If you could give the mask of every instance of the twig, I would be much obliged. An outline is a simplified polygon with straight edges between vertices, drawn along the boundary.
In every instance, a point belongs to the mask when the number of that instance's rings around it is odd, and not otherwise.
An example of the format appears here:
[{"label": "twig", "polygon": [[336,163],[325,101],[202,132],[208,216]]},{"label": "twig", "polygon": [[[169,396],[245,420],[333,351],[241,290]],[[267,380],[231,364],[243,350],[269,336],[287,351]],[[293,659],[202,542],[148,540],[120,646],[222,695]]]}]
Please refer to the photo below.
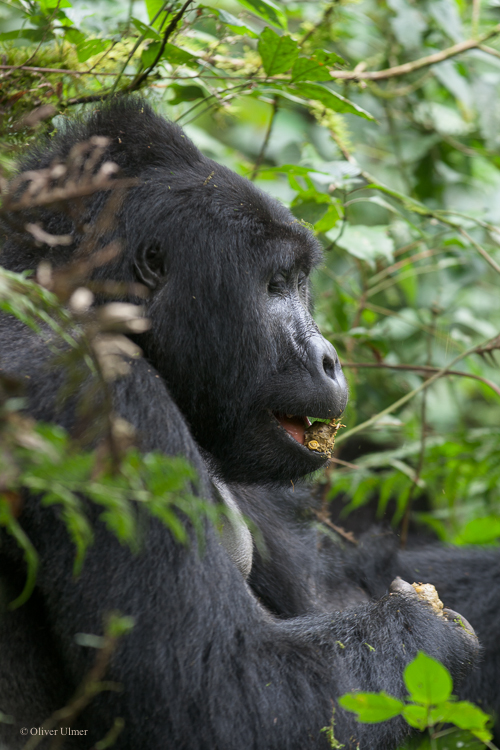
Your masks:
[{"label": "twig", "polygon": [[328,516],[326,511],[323,507],[321,510],[316,510],[315,513],[319,521],[323,523],[329,527],[342,537],[351,543],[357,546],[358,542],[354,536],[352,532],[346,532],[342,527],[338,526],[331,521]]},{"label": "twig", "polygon": [[[126,60],[117,76],[112,88],[111,91],[106,94],[106,96],[113,95],[116,91],[120,80],[124,73],[126,68],[130,62],[134,55],[137,50],[146,37],[146,33],[142,33],[139,37],[128,55]],[[151,26],[165,9],[167,8],[168,0],[162,4],[160,8],[151,20],[150,22]]]},{"label": "twig", "polygon": [[265,137],[260,150],[255,162],[252,172],[249,179],[253,181],[256,177],[258,173],[261,164],[264,158],[265,153],[271,134],[276,115],[278,111],[279,101],[277,97],[273,101],[273,107],[270,119],[266,133]]},{"label": "twig", "polygon": [[383,80],[399,76],[406,75],[420,69],[434,65],[471,49],[478,48],[487,40],[499,34],[500,34],[500,24],[498,24],[488,32],[473,39],[466,40],[441,51],[414,61],[379,71],[364,71],[359,69],[350,71],[331,71],[332,79],[352,81],[369,80]]},{"label": "twig", "polygon": [[68,69],[51,68],[22,65],[8,65],[0,64],[0,70],[24,70],[30,72],[32,72],[62,74],[67,74],[76,76],[87,75],[114,76],[116,75],[115,73],[103,72],[97,72],[93,70],[87,70],[79,71]]},{"label": "twig", "polygon": [[[43,34],[38,44],[32,54],[28,58],[25,64],[29,62],[34,59],[43,43],[44,43],[51,24],[56,14],[59,10],[60,0],[58,0],[54,9],[51,15],[47,20],[47,24],[43,32]],[[13,71],[17,69],[22,69],[25,65],[13,65],[8,67]],[[3,64],[0,68],[4,68]],[[2,76],[3,78],[8,76]]]},{"label": "twig", "polygon": [[[428,390],[422,392],[421,415],[421,433],[419,457],[412,485],[409,492],[401,525],[400,540],[400,548],[405,550],[408,536],[411,512],[415,493],[419,485],[425,457],[427,426],[426,420],[427,412],[427,400]],[[427,338],[427,366],[431,366],[429,364],[432,359],[432,343],[433,343],[437,317],[438,313],[434,305],[431,309],[432,315],[432,329]]]},{"label": "twig", "polygon": [[469,235],[467,231],[458,225],[454,225],[458,230],[462,236],[468,240],[473,246],[482,256],[493,269],[498,273],[500,273],[500,267],[492,257],[488,254],[486,250]]},{"label": "twig", "polygon": [[334,463],[345,467],[351,469],[357,469],[362,468],[358,465],[332,456],[329,459],[329,463]]},{"label": "twig", "polygon": [[133,91],[138,89],[147,79],[150,74],[158,63],[162,56],[166,46],[167,42],[185,13],[194,0],[187,0],[174,17],[165,31],[160,48],[152,64],[132,81],[127,88],[128,91]]},{"label": "twig", "polygon": [[480,44],[482,45],[478,45],[478,48],[488,54],[496,57],[500,58],[500,52],[488,46],[484,45]]},{"label": "twig", "polygon": [[[393,369],[403,371],[421,372],[433,374],[441,371],[436,367],[425,365],[392,364],[383,362],[371,363],[361,363],[343,362],[341,367],[350,368],[367,368],[380,369],[378,368]],[[444,374],[465,377],[477,380],[488,386],[500,397],[500,387],[491,381],[481,376],[455,370],[449,370]]]}]

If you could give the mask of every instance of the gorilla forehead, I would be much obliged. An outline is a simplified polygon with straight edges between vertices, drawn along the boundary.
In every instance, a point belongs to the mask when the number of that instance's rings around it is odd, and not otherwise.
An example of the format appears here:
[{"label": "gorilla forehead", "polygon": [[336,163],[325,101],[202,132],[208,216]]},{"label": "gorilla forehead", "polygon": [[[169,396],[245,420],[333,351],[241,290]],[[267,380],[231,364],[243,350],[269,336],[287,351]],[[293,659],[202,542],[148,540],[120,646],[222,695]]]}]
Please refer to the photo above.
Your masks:
[{"label": "gorilla forehead", "polygon": [[[128,191],[113,234],[127,237],[127,248],[122,261],[122,270],[129,264],[140,244],[154,242],[166,253],[169,270],[180,273],[186,266],[185,259],[205,267],[211,275],[222,276],[224,268],[232,267],[235,272],[257,271],[264,277],[281,268],[288,270],[295,266],[307,272],[322,260],[321,249],[314,237],[280,202],[259,190],[251,182],[203,155],[177,125],[156,114],[143,100],[130,97],[103,103],[91,113],[68,121],[51,140],[41,141],[29,154],[21,165],[21,170],[46,168],[56,161],[65,161],[75,143],[88,141],[94,136],[106,136],[110,141],[104,157],[120,166],[122,176],[137,179],[137,186]],[[95,214],[105,201],[101,193],[89,202],[97,207],[90,210]],[[46,217],[46,225],[51,227],[50,209]],[[63,253],[53,259],[56,265],[61,262]]]},{"label": "gorilla forehead", "polygon": [[[321,261],[323,252],[312,234],[280,202],[259,190],[251,182],[199,153],[195,161],[173,170],[168,162],[171,144],[165,141],[157,146],[163,149],[164,164],[152,166],[139,175],[142,185],[138,189],[144,200],[130,200],[134,210],[141,214],[141,221],[131,215],[131,221],[151,238],[151,216],[157,223],[155,233],[160,243],[168,250],[179,246],[180,241],[190,254],[200,255],[199,261],[217,265],[220,261],[258,269],[264,276],[279,268],[290,269],[296,265],[307,272]],[[166,127],[173,126],[172,135],[176,135],[177,128],[170,123],[165,123]]]}]

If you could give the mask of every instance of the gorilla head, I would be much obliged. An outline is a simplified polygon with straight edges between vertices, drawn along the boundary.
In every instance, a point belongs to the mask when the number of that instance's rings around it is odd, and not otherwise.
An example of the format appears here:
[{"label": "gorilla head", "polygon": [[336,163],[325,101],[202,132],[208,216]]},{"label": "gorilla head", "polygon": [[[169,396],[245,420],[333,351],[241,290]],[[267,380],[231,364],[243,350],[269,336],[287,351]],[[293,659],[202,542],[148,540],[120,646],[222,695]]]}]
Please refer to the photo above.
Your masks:
[{"label": "gorilla head", "polygon": [[[36,169],[65,158],[75,141],[85,141],[96,135],[110,138],[105,158],[121,166],[121,174],[138,180],[127,193],[114,219],[113,228],[97,237],[96,249],[118,237],[124,249],[119,258],[93,272],[94,277],[143,282],[150,290],[147,313],[152,327],[139,341],[146,357],[163,378],[214,472],[231,481],[280,481],[298,478],[322,466],[326,457],[310,451],[303,445],[307,418],[338,417],[346,406],[347,388],[334,347],[320,335],[311,315],[309,274],[322,258],[316,239],[279,203],[255,188],[253,184],[202,155],[177,126],[159,117],[142,101],[129,99],[102,106],[80,123],[71,122],[66,130],[25,161],[23,169]],[[45,211],[42,224],[48,233],[72,233],[75,241],[69,250],[51,249],[45,255],[55,266],[65,262],[81,240],[76,225],[61,222],[60,213]],[[101,192],[87,202],[85,222],[94,224],[107,201]],[[16,245],[16,258],[9,258],[8,242],[2,260],[5,265],[19,269],[29,266]]]}]

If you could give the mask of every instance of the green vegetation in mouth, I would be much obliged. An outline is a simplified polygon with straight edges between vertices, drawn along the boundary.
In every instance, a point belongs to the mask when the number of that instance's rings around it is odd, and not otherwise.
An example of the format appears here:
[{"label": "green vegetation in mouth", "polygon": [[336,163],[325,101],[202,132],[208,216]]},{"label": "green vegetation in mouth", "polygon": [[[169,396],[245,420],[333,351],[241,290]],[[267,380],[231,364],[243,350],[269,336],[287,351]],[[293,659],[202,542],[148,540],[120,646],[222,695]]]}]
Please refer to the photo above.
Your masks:
[{"label": "green vegetation in mouth", "polygon": [[334,418],[332,419],[317,419],[305,430],[304,439],[304,445],[310,450],[331,457],[334,447],[335,438],[339,429],[344,426],[339,419]]}]

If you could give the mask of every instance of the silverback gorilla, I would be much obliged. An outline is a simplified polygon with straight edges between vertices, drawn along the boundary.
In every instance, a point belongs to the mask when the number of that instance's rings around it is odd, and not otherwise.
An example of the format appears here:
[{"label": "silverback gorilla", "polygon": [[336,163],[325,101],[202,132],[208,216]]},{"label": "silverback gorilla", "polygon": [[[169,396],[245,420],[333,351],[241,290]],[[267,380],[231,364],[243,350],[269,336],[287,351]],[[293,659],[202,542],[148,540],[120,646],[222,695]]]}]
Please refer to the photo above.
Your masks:
[{"label": "silverback gorilla", "polygon": [[[20,728],[34,728],[69,701],[94,662],[96,652],[75,642],[76,633],[101,633],[104,614],[114,609],[135,619],[134,629],[121,640],[105,677],[123,688],[98,694],[71,726],[88,732],[68,738],[65,748],[92,748],[110,729],[116,716],[125,721],[115,746],[124,750],[303,750],[330,746],[324,732],[335,708],[335,737],[348,748],[391,750],[404,741],[410,730],[400,718],[374,725],[359,724],[335,702],[350,690],[385,691],[399,697],[406,695],[401,673],[420,649],[441,661],[452,672],[457,692],[492,711],[500,711],[500,557],[497,552],[432,547],[402,554],[390,538],[368,533],[359,546],[347,551],[325,539],[320,546],[308,518],[312,496],[290,484],[320,467],[326,458],[304,447],[305,417],[338,417],[346,405],[347,391],[337,355],[312,322],[308,277],[322,256],[314,237],[283,206],[234,173],[203,156],[177,126],[156,115],[142,100],[121,99],[97,108],[89,117],[69,122],[63,131],[29,151],[20,170],[38,170],[66,160],[73,145],[99,135],[108,138],[105,157],[119,166],[121,176],[134,179],[109,227],[98,223],[109,193],[98,192],[82,203],[80,220],[74,222],[60,207],[32,210],[3,221],[0,263],[12,271],[34,270],[43,258],[57,269],[79,254],[83,224],[94,228],[94,250],[118,238],[123,252],[92,270],[93,279],[146,284],[150,330],[135,337],[145,356],[131,360],[128,373],[112,382],[115,413],[133,425],[142,450],[185,455],[198,471],[200,495],[239,509],[260,528],[268,554],[252,549],[252,539],[242,521],[233,520],[233,537],[224,543],[218,530],[207,524],[204,551],[177,543],[162,523],[150,521],[142,549],[136,556],[118,542],[95,512],[94,539],[79,577],[73,578],[74,547],[57,510],[27,495],[19,521],[37,549],[40,561],[35,590],[26,604],[11,612],[5,605],[21,591],[26,573],[20,549],[7,534],[0,539],[0,711],[14,718],[14,724],[0,724],[0,744],[9,750],[24,746]],[[62,375],[52,368],[47,340],[6,315],[0,322],[0,370],[27,380],[27,410],[36,419],[57,422],[70,431],[75,423],[74,398],[60,405]],[[440,618],[404,581],[434,582],[445,604],[469,618],[479,637],[457,623],[456,612]],[[70,246],[39,246],[18,228],[35,217],[49,235],[72,235]]]}]

